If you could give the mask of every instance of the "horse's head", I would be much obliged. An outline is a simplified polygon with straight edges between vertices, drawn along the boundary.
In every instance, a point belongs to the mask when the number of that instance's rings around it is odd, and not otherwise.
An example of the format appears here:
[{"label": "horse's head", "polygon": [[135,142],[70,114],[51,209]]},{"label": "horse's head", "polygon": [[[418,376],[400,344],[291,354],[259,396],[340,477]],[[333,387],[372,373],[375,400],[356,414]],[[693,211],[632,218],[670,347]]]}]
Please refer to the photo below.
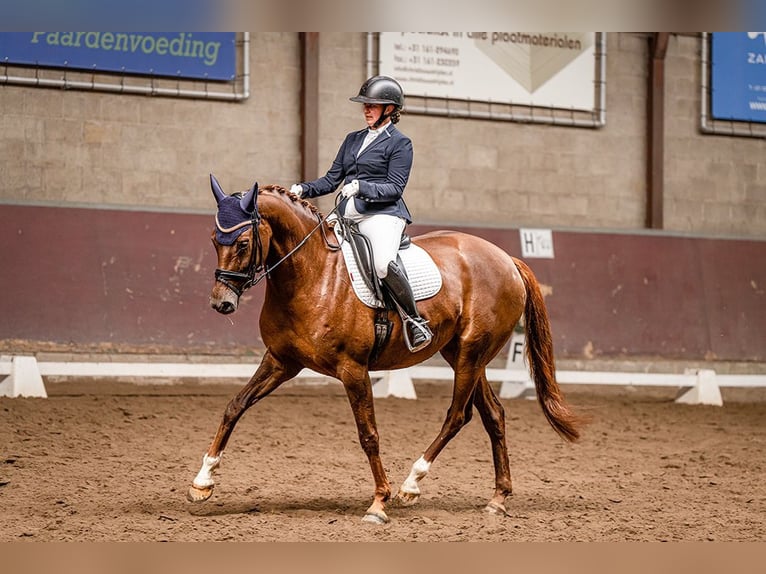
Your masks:
[{"label": "horse's head", "polygon": [[257,182],[245,193],[225,194],[215,177],[211,174],[210,178],[212,191],[217,203],[216,227],[212,234],[212,239],[217,255],[217,268],[215,272],[215,284],[210,296],[210,304],[217,311],[223,314],[228,314],[236,311],[240,295],[253,284],[256,274],[263,270],[265,256],[260,227],[261,219],[257,206],[258,188]]}]

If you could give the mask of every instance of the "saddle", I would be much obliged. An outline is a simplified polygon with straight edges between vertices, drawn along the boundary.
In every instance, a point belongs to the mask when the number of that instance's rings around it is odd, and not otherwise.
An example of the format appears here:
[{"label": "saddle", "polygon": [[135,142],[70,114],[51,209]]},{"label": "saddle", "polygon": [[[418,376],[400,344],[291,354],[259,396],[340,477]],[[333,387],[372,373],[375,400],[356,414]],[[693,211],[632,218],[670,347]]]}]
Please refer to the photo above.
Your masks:
[{"label": "saddle", "polygon": [[[374,359],[387,342],[391,332],[392,324],[388,311],[399,312],[395,302],[377,275],[373,264],[372,247],[367,237],[360,233],[356,224],[343,218],[338,218],[334,226],[336,236],[340,244],[355,294],[364,304],[375,309],[375,343],[372,355]],[[442,283],[441,274],[433,261],[426,251],[411,242],[410,236],[404,233],[401,239],[397,259],[397,263],[407,277],[416,300],[422,300],[433,296],[440,290]]]},{"label": "saddle", "polygon": [[[394,304],[374,269],[372,247],[369,239],[360,232],[355,224],[351,222],[346,222],[344,230],[363,282],[379,301],[383,302],[384,306],[390,310],[395,310]],[[411,244],[411,238],[403,232],[399,247],[399,251],[409,248]],[[401,255],[397,252],[397,264],[406,271]]]}]

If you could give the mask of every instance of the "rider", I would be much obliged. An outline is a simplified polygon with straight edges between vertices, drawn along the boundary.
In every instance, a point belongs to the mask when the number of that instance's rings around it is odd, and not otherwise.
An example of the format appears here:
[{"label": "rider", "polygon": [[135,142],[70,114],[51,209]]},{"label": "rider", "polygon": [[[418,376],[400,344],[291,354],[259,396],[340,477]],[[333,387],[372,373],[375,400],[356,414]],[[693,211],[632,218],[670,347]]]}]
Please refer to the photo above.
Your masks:
[{"label": "rider", "polygon": [[357,96],[351,97],[351,101],[362,103],[367,128],[347,135],[326,175],[316,180],[293,185],[290,191],[301,197],[312,198],[331,193],[343,182],[338,213],[358,224],[359,231],[368,238],[372,246],[374,263],[376,273],[406,316],[405,321],[413,353],[431,342],[432,334],[426,321],[419,315],[411,287],[404,271],[395,261],[404,228],[412,219],[402,197],[409,176],[413,159],[412,141],[393,126],[399,121],[404,99],[402,88],[394,78],[379,75],[370,78],[363,83]]}]

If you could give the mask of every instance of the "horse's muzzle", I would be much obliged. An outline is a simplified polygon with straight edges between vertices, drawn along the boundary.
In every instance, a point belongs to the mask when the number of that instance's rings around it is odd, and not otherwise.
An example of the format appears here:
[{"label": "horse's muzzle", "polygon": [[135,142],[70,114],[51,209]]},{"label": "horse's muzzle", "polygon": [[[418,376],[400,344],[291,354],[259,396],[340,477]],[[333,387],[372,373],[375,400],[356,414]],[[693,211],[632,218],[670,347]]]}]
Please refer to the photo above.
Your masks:
[{"label": "horse's muzzle", "polygon": [[238,306],[238,296],[228,289],[224,288],[225,289],[214,289],[214,290],[210,297],[210,303],[211,307],[221,314],[227,315],[236,311]]}]

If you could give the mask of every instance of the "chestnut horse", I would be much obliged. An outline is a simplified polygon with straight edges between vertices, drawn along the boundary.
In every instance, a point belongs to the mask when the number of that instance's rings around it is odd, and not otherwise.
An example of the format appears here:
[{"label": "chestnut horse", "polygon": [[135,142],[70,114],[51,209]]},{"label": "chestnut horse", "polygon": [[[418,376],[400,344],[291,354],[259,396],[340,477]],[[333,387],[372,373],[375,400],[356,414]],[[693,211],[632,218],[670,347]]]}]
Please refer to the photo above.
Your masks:
[{"label": "chestnut horse", "polygon": [[186,497],[193,502],[208,500],[214,488],[213,471],[217,468],[234,427],[246,410],[306,368],[342,381],[354,415],[361,447],[368,458],[375,484],[374,499],[362,520],[375,523],[389,522],[384,509],[392,490],[379,454],[379,438],[375,418],[370,372],[406,368],[425,360],[439,351],[455,371],[453,397],[441,430],[419,458],[399,490],[395,501],[407,505],[415,503],[420,495],[419,484],[440,452],[470,419],[475,406],[491,441],[495,474],[495,491],[485,510],[506,515],[505,500],[511,494],[512,486],[506,442],[504,409],[487,380],[485,367],[503,348],[524,312],[528,362],[542,411],[554,430],[569,442],[579,438],[578,420],[565,404],[555,377],[553,350],[548,317],[539,284],[528,266],[489,242],[472,235],[450,231],[436,231],[412,239],[432,256],[443,277],[442,287],[435,296],[419,302],[419,311],[428,321],[434,337],[429,345],[415,354],[408,351],[402,337],[402,322],[392,313],[393,330],[387,343],[373,358],[375,311],[361,302],[353,291],[341,253],[328,240],[332,228],[313,205],[277,186],[254,187],[246,193],[227,196],[211,174],[211,184],[218,207],[213,241],[217,254],[216,280],[209,301],[218,312],[226,314],[236,311],[242,291],[266,277],[265,298],[259,324],[266,350],[258,369],[243,389],[229,402],[218,429]]}]

